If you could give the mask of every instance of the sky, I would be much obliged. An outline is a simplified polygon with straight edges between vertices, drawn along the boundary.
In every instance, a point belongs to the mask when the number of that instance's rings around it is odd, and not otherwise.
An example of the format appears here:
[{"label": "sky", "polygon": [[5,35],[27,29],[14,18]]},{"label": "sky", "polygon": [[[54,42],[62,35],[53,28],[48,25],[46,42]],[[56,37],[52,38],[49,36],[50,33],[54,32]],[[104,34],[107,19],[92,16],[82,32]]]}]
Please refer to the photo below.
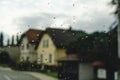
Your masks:
[{"label": "sky", "polygon": [[81,30],[83,30],[87,32],[102,31],[107,31],[109,30],[109,26],[115,21],[115,17],[113,14],[115,7],[111,6],[110,1],[112,0],[0,0],[0,31],[3,32],[6,37],[6,41],[7,39],[7,38],[13,35],[20,34],[21,34],[30,28],[40,29],[44,29],[47,27],[61,28],[68,29],[71,25],[72,27],[72,29]]}]

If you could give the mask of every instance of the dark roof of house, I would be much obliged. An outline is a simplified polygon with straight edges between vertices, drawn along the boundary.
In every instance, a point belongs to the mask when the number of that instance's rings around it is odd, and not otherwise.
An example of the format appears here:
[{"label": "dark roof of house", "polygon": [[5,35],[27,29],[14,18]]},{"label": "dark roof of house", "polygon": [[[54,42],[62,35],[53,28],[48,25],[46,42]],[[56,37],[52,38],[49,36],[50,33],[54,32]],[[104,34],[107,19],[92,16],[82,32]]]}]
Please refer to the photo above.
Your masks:
[{"label": "dark roof of house", "polygon": [[40,34],[44,31],[42,30],[30,29],[24,33],[21,37],[20,41],[18,42],[20,43],[24,37],[28,37],[27,38],[30,44],[31,43],[38,43],[39,42],[39,38]]},{"label": "dark roof of house", "polygon": [[46,31],[46,33],[48,33],[52,39],[54,43],[56,46],[56,47],[63,48],[67,46],[70,42],[74,41],[80,37],[82,35],[86,33],[82,31],[73,30],[69,29],[68,30],[62,29],[51,28],[47,28]]}]

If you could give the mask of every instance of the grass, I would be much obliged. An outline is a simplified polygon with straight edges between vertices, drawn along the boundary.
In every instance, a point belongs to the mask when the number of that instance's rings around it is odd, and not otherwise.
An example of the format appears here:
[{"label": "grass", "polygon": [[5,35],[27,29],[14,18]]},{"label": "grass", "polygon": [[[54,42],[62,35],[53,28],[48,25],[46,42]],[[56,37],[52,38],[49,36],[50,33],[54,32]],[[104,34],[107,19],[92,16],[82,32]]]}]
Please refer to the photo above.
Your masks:
[{"label": "grass", "polygon": [[9,67],[9,65],[7,64],[0,64],[0,67]]},{"label": "grass", "polygon": [[53,72],[49,71],[50,72],[44,71],[39,71],[39,72],[52,77],[57,78],[58,77],[58,73],[57,72]]}]

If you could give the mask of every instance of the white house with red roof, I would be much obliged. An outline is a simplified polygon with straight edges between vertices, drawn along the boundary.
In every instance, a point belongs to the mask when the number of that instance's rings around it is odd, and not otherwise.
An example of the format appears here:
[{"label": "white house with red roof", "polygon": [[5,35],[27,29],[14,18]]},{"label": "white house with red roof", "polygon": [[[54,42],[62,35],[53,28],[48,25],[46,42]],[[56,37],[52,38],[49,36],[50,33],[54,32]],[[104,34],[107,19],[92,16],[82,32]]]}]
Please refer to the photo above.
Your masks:
[{"label": "white house with red roof", "polygon": [[19,44],[20,56],[20,61],[27,61],[32,62],[36,61],[37,57],[36,55],[37,55],[36,51],[35,50],[36,43],[37,45],[39,41],[38,39],[40,34],[41,34],[42,30],[30,29],[24,33],[21,37]]}]

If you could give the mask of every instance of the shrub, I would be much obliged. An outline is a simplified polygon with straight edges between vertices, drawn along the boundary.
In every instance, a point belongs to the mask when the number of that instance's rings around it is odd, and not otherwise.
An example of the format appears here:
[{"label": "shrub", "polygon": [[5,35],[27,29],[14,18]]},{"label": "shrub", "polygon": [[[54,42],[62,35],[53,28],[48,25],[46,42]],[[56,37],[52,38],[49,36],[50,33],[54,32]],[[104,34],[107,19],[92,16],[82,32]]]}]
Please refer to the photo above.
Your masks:
[{"label": "shrub", "polygon": [[8,52],[4,51],[3,50],[0,54],[0,63],[3,64],[9,64],[11,62],[10,57]]}]

